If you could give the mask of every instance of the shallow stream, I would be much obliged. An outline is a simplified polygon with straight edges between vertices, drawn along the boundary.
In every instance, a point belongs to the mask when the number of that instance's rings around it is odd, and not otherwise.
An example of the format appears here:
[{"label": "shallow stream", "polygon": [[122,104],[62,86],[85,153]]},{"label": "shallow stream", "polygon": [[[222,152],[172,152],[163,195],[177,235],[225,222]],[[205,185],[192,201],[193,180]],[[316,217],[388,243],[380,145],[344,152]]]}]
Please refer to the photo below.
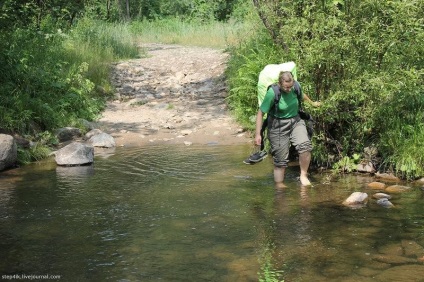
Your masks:
[{"label": "shallow stream", "polygon": [[[286,176],[288,189],[276,191],[272,180],[272,166],[270,157],[255,165],[246,165],[241,162],[250,154],[250,146],[161,146],[153,145],[140,148],[116,148],[113,153],[97,156],[92,167],[57,167],[53,159],[0,173],[0,275],[60,275],[60,281],[255,281],[277,277],[290,281],[424,281],[424,194],[420,186],[402,183],[411,187],[411,191],[393,195],[392,202],[396,207],[390,209],[377,205],[372,196],[376,191],[366,187],[374,178],[362,175],[334,176],[312,173],[313,187],[302,188],[297,180],[298,166],[290,166]],[[347,208],[340,205],[351,193],[357,191],[369,193],[368,205],[360,210]]]}]

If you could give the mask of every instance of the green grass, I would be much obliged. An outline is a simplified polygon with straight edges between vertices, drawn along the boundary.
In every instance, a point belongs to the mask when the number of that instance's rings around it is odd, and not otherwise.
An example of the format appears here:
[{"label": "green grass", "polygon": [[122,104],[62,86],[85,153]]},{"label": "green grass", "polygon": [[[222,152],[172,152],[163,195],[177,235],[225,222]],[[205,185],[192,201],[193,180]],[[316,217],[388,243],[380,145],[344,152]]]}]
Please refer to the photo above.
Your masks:
[{"label": "green grass", "polygon": [[250,34],[251,27],[246,23],[230,21],[226,23],[220,22],[198,22],[194,21],[188,22],[184,22],[176,18],[171,18],[154,21],[149,21],[135,22],[131,24],[131,30],[139,39],[140,43],[153,42],[168,44],[174,44],[190,46],[208,47],[220,49],[225,48],[239,44],[241,40]]},{"label": "green grass", "polygon": [[135,36],[130,32],[129,25],[125,23],[116,23],[112,24],[100,21],[96,21],[88,19],[84,19],[72,30],[69,37],[64,43],[66,60],[73,63],[84,62],[88,63],[89,67],[87,77],[106,92],[112,91],[109,79],[111,63],[121,59],[127,59],[143,56],[143,50],[138,47]]}]

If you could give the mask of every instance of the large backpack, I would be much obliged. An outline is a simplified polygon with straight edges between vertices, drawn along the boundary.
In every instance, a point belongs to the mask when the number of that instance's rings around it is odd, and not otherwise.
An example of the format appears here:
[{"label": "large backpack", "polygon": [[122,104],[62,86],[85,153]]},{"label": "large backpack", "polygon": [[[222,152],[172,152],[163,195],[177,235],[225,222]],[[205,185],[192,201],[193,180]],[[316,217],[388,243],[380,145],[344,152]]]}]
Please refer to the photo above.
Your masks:
[{"label": "large backpack", "polygon": [[291,62],[287,62],[280,64],[270,64],[265,66],[259,75],[257,86],[258,104],[260,106],[263,100],[270,85],[277,83],[280,72],[284,71],[288,71],[292,73],[294,80],[297,80],[297,76],[296,65],[294,62],[290,61]]}]

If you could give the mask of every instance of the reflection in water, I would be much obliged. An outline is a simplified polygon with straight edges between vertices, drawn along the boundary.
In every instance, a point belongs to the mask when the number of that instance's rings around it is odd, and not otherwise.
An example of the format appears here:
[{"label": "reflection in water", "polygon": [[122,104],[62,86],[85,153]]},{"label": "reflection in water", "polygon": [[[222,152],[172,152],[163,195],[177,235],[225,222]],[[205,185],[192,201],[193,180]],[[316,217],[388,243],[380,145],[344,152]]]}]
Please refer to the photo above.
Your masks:
[{"label": "reflection in water", "polygon": [[0,273],[5,274],[29,273],[62,275],[64,281],[258,281],[258,272],[264,269],[263,255],[272,267],[267,269],[282,270],[285,281],[389,281],[399,273],[412,273],[419,278],[424,266],[420,262],[419,252],[424,245],[422,192],[418,189],[394,196],[392,200],[397,208],[389,210],[381,208],[372,200],[365,209],[351,210],[342,206],[341,202],[354,191],[373,193],[365,185],[375,179],[361,176],[344,176],[339,179],[329,178],[324,175],[312,175],[314,187],[301,187],[297,179],[298,167],[289,168],[286,174],[287,188],[278,191],[273,187],[271,159],[247,167],[242,161],[251,149],[247,146],[172,147],[164,146],[148,146],[143,148],[117,148],[114,154],[96,158],[94,165],[86,167],[58,167],[48,162],[29,166],[2,174],[0,180],[0,251]]},{"label": "reflection in water", "polygon": [[93,176],[95,171],[94,169],[94,165],[92,163],[91,165],[81,166],[57,166],[56,171],[57,177],[64,180],[69,179],[77,179],[86,178],[90,176]]}]

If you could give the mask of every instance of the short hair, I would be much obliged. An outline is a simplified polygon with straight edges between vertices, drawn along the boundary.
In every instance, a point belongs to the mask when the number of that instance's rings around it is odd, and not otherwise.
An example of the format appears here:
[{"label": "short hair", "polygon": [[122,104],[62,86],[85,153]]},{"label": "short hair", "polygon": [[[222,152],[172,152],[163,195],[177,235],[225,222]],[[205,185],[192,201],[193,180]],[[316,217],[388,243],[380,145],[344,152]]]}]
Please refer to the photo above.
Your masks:
[{"label": "short hair", "polygon": [[282,84],[284,82],[292,82],[294,80],[293,75],[290,71],[281,71],[279,75],[279,84]]}]

